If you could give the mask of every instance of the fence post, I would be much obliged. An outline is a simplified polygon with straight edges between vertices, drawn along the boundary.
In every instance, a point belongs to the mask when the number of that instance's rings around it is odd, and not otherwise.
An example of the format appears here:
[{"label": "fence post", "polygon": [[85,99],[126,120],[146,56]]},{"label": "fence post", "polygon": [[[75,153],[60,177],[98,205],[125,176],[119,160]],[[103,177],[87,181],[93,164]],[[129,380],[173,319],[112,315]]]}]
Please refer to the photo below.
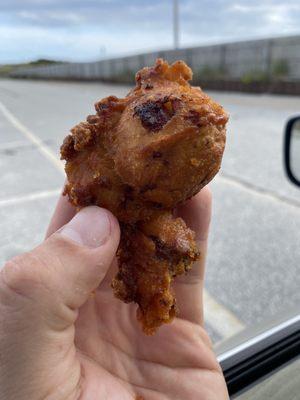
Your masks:
[{"label": "fence post", "polygon": [[145,62],[145,58],[144,54],[140,54],[139,56],[138,54],[138,58],[139,62],[138,60],[139,65],[139,69],[141,69],[145,67],[146,67]]},{"label": "fence post", "polygon": [[269,83],[272,81],[272,69],[273,53],[273,41],[274,40],[270,39],[267,41],[266,58],[266,71],[267,79]]},{"label": "fence post", "polygon": [[226,75],[227,77],[226,60],[226,45],[224,44],[225,45],[221,45],[220,50],[220,71],[222,72],[223,76],[224,79]]},{"label": "fence post", "polygon": [[114,59],[110,59],[109,62],[109,68],[110,72],[109,70],[110,78],[111,76],[114,80],[115,76],[114,77],[115,70]]},{"label": "fence post", "polygon": [[185,51],[185,58],[186,62],[191,69],[193,69],[191,53],[191,49],[189,48],[188,47]]}]

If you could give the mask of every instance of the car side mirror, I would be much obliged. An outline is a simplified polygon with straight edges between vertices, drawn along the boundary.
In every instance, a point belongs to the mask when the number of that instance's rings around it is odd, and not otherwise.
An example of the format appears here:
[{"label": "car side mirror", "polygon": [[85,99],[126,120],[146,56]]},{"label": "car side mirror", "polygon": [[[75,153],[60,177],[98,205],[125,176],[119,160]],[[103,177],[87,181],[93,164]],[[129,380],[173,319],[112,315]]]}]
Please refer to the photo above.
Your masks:
[{"label": "car side mirror", "polygon": [[285,170],[289,179],[296,185],[300,187],[300,117],[295,117],[290,119],[287,123],[285,131],[284,152],[284,156]]}]

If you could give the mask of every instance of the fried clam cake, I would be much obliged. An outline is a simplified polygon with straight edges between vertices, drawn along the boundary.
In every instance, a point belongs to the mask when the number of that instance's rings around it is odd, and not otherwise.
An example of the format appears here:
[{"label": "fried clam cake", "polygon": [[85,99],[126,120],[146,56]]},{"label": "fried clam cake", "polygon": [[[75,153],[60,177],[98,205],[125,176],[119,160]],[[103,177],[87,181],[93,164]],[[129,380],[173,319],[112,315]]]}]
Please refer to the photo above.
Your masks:
[{"label": "fried clam cake", "polygon": [[120,269],[111,283],[115,296],[125,302],[134,302],[138,304],[137,316],[145,334],[153,334],[160,325],[171,322],[178,312],[175,297],[171,285],[174,278],[178,275],[187,273],[199,256],[194,234],[181,218],[174,217],[174,208],[200,191],[215,175],[219,170],[225,143],[225,127],[228,117],[224,110],[198,87],[192,87],[189,83],[192,77],[192,70],[181,60],[170,65],[159,58],[153,67],[144,68],[136,74],[136,87],[124,98],[110,96],[101,100],[95,104],[96,113],[74,127],[65,139],[61,149],[62,159],[66,160],[65,168],[68,181],[64,192],[75,207],[95,205],[107,208],[118,218],[121,228],[121,239],[117,256]]}]

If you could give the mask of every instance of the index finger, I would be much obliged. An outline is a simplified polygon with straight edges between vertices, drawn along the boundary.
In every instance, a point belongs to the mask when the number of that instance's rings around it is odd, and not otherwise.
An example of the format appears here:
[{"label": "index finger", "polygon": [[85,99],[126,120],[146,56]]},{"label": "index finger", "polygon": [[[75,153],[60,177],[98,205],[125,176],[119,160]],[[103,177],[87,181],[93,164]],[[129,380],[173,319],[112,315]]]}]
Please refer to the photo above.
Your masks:
[{"label": "index finger", "polygon": [[198,194],[188,201],[178,209],[178,215],[184,219],[188,227],[192,229],[197,234],[195,238],[200,252],[200,256],[199,261],[195,262],[191,270],[185,275],[176,277],[174,284],[179,311],[179,317],[203,325],[203,293],[206,255],[207,251],[207,241],[211,216],[212,200],[211,191],[207,185]]},{"label": "index finger", "polygon": [[67,196],[63,196],[62,193],[59,198],[53,215],[50,221],[46,234],[46,238],[47,238],[72,219],[76,213],[76,208],[68,201]]}]

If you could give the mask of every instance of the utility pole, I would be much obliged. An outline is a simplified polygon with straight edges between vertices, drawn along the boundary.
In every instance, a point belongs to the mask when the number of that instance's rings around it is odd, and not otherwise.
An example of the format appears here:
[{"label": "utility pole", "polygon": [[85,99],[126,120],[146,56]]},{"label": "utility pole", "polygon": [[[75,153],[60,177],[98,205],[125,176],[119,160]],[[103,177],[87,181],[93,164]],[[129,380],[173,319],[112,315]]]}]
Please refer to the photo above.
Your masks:
[{"label": "utility pole", "polygon": [[173,32],[174,48],[177,49],[179,48],[179,0],[173,0]]}]

